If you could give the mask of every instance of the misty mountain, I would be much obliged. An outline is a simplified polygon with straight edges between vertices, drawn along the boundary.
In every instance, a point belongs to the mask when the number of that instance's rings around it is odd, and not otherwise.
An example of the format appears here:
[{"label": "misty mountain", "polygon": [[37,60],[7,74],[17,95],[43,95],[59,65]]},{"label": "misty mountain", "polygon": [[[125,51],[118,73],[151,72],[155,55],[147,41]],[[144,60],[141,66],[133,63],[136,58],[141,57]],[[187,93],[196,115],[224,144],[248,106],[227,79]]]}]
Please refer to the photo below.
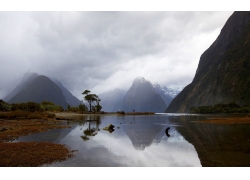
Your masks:
[{"label": "misty mountain", "polygon": [[52,81],[47,77],[45,76],[40,75],[32,81],[31,81],[24,86],[21,91],[20,91],[13,97],[9,100],[9,103],[19,103],[26,102],[30,101],[40,103],[43,101],[50,101],[58,105],[60,105],[64,108],[66,108],[68,104],[66,101],[61,89]]},{"label": "misty mountain", "polygon": [[102,109],[102,111],[109,112],[116,112],[120,110],[121,110],[124,96],[125,96],[126,92],[127,91],[117,88],[114,90],[112,90],[106,93],[105,93],[98,95],[101,100],[100,105],[101,103]]},{"label": "misty mountain", "polygon": [[79,99],[72,95],[62,84],[62,83],[57,80],[53,80],[53,82],[57,84],[62,91],[63,94],[67,103],[72,106],[77,106],[81,103]]},{"label": "misty mountain", "polygon": [[168,106],[172,100],[174,98],[172,97],[168,94],[166,90],[164,91],[163,87],[162,89],[161,86],[159,84],[155,83],[154,82],[153,86],[155,90],[162,98],[165,102],[166,106],[168,107]]},{"label": "misty mountain", "polygon": [[146,80],[142,77],[138,77],[133,81],[132,85],[124,97],[122,106],[122,110],[127,111],[125,112],[130,112],[134,110],[138,112],[138,111],[143,112],[164,112],[167,106],[165,102],[161,96],[157,93],[151,82]]},{"label": "misty mountain", "polygon": [[16,87],[4,98],[3,98],[5,102],[12,103],[18,103],[31,101],[39,103],[43,101],[50,101],[58,105],[60,105],[64,108],[66,108],[68,104],[72,106],[77,106],[80,104],[80,100],[79,100],[68,91],[62,84],[62,83],[57,80],[52,81],[51,79],[45,76],[40,76],[36,73],[32,72],[28,71],[30,72],[25,73],[23,77]]},{"label": "misty mountain", "polygon": [[[25,73],[22,78],[20,82],[14,82],[17,84],[16,87],[12,87],[11,91],[8,95],[3,98],[3,100],[7,102],[12,98],[25,87],[25,85],[33,80],[39,76],[37,73],[31,72],[29,71]],[[18,81],[17,79],[16,81]]]},{"label": "misty mountain", "polygon": [[189,112],[192,106],[193,107],[213,105],[221,103],[227,103],[234,102],[242,106],[250,106],[250,96],[249,92],[250,86],[250,38],[250,12],[234,12],[227,21],[217,38],[211,46],[201,55],[198,67],[193,81],[188,85],[175,97],[166,110],[166,112]]}]

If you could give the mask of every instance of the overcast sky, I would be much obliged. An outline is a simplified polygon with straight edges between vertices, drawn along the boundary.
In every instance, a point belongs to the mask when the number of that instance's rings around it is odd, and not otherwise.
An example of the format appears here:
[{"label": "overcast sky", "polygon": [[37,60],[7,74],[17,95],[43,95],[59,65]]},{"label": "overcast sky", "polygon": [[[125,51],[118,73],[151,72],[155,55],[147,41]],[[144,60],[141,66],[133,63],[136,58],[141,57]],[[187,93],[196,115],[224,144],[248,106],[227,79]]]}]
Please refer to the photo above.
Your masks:
[{"label": "overcast sky", "polygon": [[184,87],[191,82],[195,74],[201,54],[214,42],[227,20],[233,12],[224,11],[222,12],[191,12],[177,12],[173,11],[169,12],[121,12],[116,12],[0,12],[0,99],[6,95],[6,88],[9,83],[23,76],[28,70],[37,72],[39,74],[44,75],[58,79],[71,93],[80,99],[84,90],[88,89],[97,94],[103,93],[116,88],[128,89],[131,85],[134,78],[141,76],[152,82],[158,82],[161,86],[180,87]]}]

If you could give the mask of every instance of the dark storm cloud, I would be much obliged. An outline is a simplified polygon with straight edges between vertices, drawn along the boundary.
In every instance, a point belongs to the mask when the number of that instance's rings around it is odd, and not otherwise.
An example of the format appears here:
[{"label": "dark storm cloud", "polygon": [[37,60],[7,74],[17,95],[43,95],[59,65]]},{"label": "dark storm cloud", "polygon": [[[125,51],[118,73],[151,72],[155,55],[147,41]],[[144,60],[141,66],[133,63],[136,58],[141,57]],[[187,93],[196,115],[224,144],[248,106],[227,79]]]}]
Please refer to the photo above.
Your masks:
[{"label": "dark storm cloud", "polygon": [[1,79],[0,94],[0,98],[6,93],[4,87],[11,81],[19,77],[29,69],[34,70],[41,74],[56,78],[62,82],[73,94],[80,98],[80,94],[84,89],[89,89],[96,93],[101,93],[117,87],[126,89],[131,85],[134,78],[138,76],[143,76],[150,81],[160,83],[161,85],[178,86],[182,87],[191,82],[197,67],[200,55],[208,48],[218,35],[221,29],[232,12],[0,12],[0,59],[1,63],[0,72]]}]

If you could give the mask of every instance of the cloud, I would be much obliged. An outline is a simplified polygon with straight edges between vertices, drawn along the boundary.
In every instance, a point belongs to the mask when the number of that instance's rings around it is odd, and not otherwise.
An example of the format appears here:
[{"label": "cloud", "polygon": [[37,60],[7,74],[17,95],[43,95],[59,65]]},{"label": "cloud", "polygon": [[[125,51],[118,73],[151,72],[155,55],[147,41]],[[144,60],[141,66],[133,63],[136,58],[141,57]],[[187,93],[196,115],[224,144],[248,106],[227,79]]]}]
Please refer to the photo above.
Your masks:
[{"label": "cloud", "polygon": [[0,12],[0,20],[1,24],[0,31],[0,60],[1,64],[0,71],[0,98],[7,93],[5,89],[8,83],[19,77],[29,69],[33,69],[42,74],[56,78],[62,82],[76,97],[81,98],[81,92],[88,88],[95,93],[99,94],[118,87],[128,89],[135,77],[142,76],[153,82],[157,82],[161,85],[184,87],[192,81],[198,64],[200,55],[209,47],[219,34],[221,29],[232,12],[113,12]]}]

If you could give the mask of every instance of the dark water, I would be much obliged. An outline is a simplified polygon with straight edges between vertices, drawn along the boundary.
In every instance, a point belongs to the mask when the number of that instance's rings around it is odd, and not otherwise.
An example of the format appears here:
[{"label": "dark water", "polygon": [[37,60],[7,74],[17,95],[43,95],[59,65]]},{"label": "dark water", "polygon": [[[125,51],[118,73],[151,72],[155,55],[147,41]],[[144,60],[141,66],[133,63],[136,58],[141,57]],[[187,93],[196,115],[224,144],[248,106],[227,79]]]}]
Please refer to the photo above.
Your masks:
[{"label": "dark water", "polygon": [[[114,167],[118,166],[141,167],[148,166],[153,167],[158,166],[163,167],[210,166],[250,166],[250,146],[249,135],[250,124],[238,125],[223,125],[196,123],[197,120],[203,120],[209,118],[209,116],[199,116],[175,114],[155,114],[157,115],[135,116],[78,116],[77,120],[66,121],[72,128],[47,131],[47,132],[32,135],[18,138],[18,141],[45,141],[65,144],[73,150],[78,150],[77,155],[69,160],[62,162],[57,162],[46,166],[65,166],[69,167],[82,166],[92,167],[99,166],[110,166]],[[115,127],[113,133],[102,129],[112,123]],[[167,133],[165,131],[167,127],[171,127]],[[247,157],[249,160],[244,161]]]}]

